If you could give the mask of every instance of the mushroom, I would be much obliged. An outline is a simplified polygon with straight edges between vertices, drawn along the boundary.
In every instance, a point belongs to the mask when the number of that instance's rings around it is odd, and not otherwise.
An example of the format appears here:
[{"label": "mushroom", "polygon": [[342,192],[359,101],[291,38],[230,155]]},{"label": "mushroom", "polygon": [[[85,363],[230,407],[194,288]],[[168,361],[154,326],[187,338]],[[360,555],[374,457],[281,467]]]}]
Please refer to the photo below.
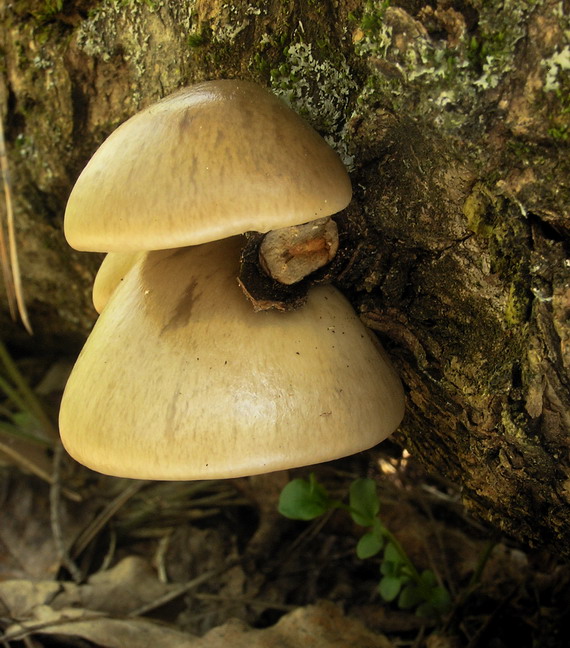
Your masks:
[{"label": "mushroom", "polygon": [[70,376],[61,404],[60,425],[63,444],[74,458],[97,471],[122,477],[175,480],[245,476],[326,461],[370,448],[388,436],[398,425],[403,415],[402,385],[378,345],[343,296],[332,285],[312,288],[305,308],[286,313],[252,311],[235,283],[241,236],[213,243],[175,250],[152,251],[141,255],[114,291],[93,330]]},{"label": "mushroom", "polygon": [[[351,182],[339,157],[307,123],[271,92],[251,82],[231,80],[220,80],[201,83],[181,90],[136,114],[114,131],[95,153],[81,174],[69,197],[64,226],[67,240],[75,249],[104,252],[167,249],[204,243],[251,231],[263,232],[302,224],[335,214],[345,208],[351,199]],[[306,246],[303,255],[307,269],[311,273],[310,246]],[[322,247],[315,246],[316,270],[323,260]]]},{"label": "mushroom", "polygon": [[100,314],[108,301],[111,295],[130,269],[136,262],[142,252],[111,252],[106,255],[101,264],[95,278],[92,291],[92,299],[95,310]]}]

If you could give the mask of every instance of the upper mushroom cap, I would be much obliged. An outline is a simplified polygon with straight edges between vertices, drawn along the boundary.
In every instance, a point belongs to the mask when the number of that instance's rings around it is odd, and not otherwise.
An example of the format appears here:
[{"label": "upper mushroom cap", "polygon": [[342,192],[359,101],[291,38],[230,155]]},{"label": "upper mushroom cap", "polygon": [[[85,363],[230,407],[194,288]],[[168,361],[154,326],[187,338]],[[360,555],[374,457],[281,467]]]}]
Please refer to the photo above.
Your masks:
[{"label": "upper mushroom cap", "polygon": [[238,477],[322,462],[366,449],[380,442],[396,428],[403,415],[403,394],[400,381],[374,340],[343,296],[331,285],[313,288],[304,309],[287,313],[253,312],[235,282],[241,240],[229,240],[178,250],[149,252],[141,257],[114,292],[94,328],[69,378],[60,409],[60,429],[64,446],[76,460],[98,471],[118,476],[148,479],[192,479]]},{"label": "upper mushroom cap", "polygon": [[133,116],[112,133],[96,152],[81,174],[70,195],[65,215],[64,230],[69,244],[76,249],[102,252],[164,249],[204,243],[253,230],[263,232],[309,221],[341,211],[351,200],[350,180],[339,157],[317,133],[281,100],[267,90],[251,82],[221,80],[202,83],[179,91]]}]

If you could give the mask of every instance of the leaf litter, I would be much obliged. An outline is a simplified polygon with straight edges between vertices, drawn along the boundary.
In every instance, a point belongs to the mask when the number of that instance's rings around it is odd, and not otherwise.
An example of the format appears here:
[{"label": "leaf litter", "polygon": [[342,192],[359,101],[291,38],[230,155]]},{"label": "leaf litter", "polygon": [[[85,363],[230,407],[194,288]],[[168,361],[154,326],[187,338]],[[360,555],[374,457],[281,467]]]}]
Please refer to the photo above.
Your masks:
[{"label": "leaf litter", "polygon": [[[565,622],[570,607],[569,568],[545,552],[529,550],[477,523],[462,507],[457,489],[437,476],[426,475],[416,462],[389,441],[374,451],[316,467],[234,480],[202,482],[141,482],[111,478],[90,472],[64,455],[54,472],[54,447],[42,450],[42,466],[49,478],[44,480],[5,456],[0,466],[0,644],[9,648],[66,646],[125,647],[167,646],[175,648],[257,647],[380,648],[439,648],[540,645],[546,648],[570,645]],[[449,588],[453,604],[448,616],[438,621],[419,617],[382,600],[377,588],[382,566],[379,555],[360,560],[354,552],[363,530],[339,510],[311,522],[287,520],[276,511],[280,494],[287,482],[314,472],[334,499],[347,499],[350,483],[366,475],[378,485],[381,520],[397,538],[418,570],[431,570]],[[19,450],[26,455],[26,440]]]}]

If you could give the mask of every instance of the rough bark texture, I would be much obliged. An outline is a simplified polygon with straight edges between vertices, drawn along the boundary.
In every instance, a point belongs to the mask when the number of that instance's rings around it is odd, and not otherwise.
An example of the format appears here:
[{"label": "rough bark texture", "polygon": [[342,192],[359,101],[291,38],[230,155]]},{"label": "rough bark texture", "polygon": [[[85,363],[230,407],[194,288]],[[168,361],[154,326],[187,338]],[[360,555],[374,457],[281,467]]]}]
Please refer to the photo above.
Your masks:
[{"label": "rough bark texture", "polygon": [[[177,88],[203,79],[236,77],[257,80],[285,98],[338,148],[351,170],[356,197],[344,216],[349,232],[344,252],[348,262],[337,282],[388,347],[408,390],[408,412],[399,438],[429,466],[462,484],[465,502],[479,516],[530,545],[544,545],[570,556],[570,442],[569,438],[570,288],[568,250],[570,67],[569,23],[566,2],[539,0],[395,0],[391,3],[365,0],[277,0],[257,2],[210,0],[3,0],[2,6],[2,105],[12,177],[25,290],[37,341],[50,349],[82,340],[96,317],[89,300],[93,272],[100,258],[70,251],[61,234],[65,200],[79,171],[104,137],[129,115]],[[3,338],[15,345],[27,344],[21,329],[10,323],[5,305],[0,316]]]}]

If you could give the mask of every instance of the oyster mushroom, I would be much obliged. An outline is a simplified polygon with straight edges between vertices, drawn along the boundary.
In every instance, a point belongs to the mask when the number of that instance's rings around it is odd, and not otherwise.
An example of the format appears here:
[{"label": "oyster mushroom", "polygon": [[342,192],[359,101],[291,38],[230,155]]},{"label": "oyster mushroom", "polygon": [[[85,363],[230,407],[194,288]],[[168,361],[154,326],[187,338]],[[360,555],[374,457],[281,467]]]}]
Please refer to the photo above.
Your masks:
[{"label": "oyster mushroom", "polygon": [[69,378],[60,409],[60,428],[63,444],[73,457],[96,471],[124,477],[171,480],[234,477],[267,472],[326,461],[366,449],[383,440],[397,427],[404,413],[402,385],[375,339],[362,324],[345,298],[332,286],[313,287],[304,309],[286,313],[252,311],[235,282],[241,236],[205,245],[142,254],[117,287],[96,324]]}]

